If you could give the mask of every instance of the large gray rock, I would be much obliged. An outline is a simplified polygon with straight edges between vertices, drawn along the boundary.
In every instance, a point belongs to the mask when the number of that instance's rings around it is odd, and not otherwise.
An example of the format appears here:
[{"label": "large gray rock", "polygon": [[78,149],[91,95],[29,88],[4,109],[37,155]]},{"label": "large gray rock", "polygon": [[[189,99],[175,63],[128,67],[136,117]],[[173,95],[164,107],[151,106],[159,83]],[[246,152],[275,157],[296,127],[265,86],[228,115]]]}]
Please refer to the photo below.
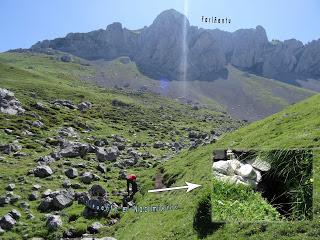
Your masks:
[{"label": "large gray rock", "polygon": [[117,158],[119,154],[119,149],[115,146],[106,148],[101,147],[97,147],[96,152],[96,156],[98,161],[102,162],[109,161],[116,161]]},{"label": "large gray rock", "polygon": [[301,56],[299,59],[297,66],[295,70],[296,73],[303,74],[309,76],[316,76],[320,79],[320,39],[312,41],[312,42],[307,44],[304,48]]},{"label": "large gray rock", "polygon": [[81,175],[80,179],[83,183],[88,184],[90,184],[94,179],[94,175],[90,172],[85,172]]},{"label": "large gray rock", "polygon": [[265,53],[264,60],[262,68],[262,74],[267,77],[276,78],[282,75],[287,74],[294,71],[296,66],[298,62],[298,57],[301,53],[303,48],[303,43],[294,39],[290,39],[283,42],[274,42],[273,46]]},{"label": "large gray rock", "polygon": [[67,157],[71,158],[78,157],[82,157],[86,155],[89,149],[89,145],[88,144],[76,143],[70,143],[69,145],[64,148],[59,151],[61,152],[59,152],[62,157]]},{"label": "large gray rock", "polygon": [[49,230],[54,231],[63,226],[61,225],[63,224],[61,219],[60,216],[56,215],[50,215],[47,220],[46,225]]},{"label": "large gray rock", "polygon": [[69,191],[65,190],[61,190],[60,193],[53,198],[52,203],[54,209],[61,210],[68,207],[72,205],[74,200],[74,192],[70,190]]},{"label": "large gray rock", "polygon": [[15,98],[14,93],[6,89],[2,88],[0,88],[0,112],[11,115],[21,114],[25,112],[25,110],[21,107],[21,103]]},{"label": "large gray rock", "polygon": [[69,169],[65,171],[65,174],[67,177],[72,179],[77,177],[78,176],[78,172],[76,168],[69,168]]},{"label": "large gray rock", "polygon": [[80,105],[79,103],[77,107],[79,111],[80,110],[82,112],[84,112],[90,109],[91,109],[92,105],[90,102],[86,101],[87,102],[81,102]]},{"label": "large gray rock", "polygon": [[40,203],[38,207],[38,210],[42,212],[47,212],[51,210],[52,208],[52,200],[54,200],[50,197],[48,196],[44,198]]},{"label": "large gray rock", "polygon": [[18,210],[14,209],[13,209],[8,213],[16,220],[17,220],[21,218],[21,214]]},{"label": "large gray rock", "polygon": [[14,226],[16,223],[15,219],[13,218],[11,214],[7,214],[3,216],[0,220],[0,227],[5,230],[11,230]]},{"label": "large gray rock", "polygon": [[34,173],[36,177],[44,178],[49,176],[53,174],[53,173],[52,169],[49,166],[45,165],[41,165],[43,166],[38,166],[38,167],[34,169]]}]

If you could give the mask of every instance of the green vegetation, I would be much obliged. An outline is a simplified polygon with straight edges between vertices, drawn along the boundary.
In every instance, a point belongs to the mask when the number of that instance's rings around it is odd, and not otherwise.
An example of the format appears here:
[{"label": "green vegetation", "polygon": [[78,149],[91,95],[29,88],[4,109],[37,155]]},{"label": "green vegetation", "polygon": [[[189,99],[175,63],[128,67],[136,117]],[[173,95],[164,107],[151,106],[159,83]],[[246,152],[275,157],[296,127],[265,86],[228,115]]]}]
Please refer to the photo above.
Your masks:
[{"label": "green vegetation", "polygon": [[[71,230],[80,235],[85,232],[90,224],[97,221],[107,225],[112,218],[118,222],[105,228],[97,236],[114,236],[118,239],[236,239],[287,239],[316,239],[320,237],[319,176],[314,175],[314,221],[292,222],[255,222],[247,223],[227,222],[210,222],[210,199],[212,184],[211,161],[213,148],[249,148],[270,149],[319,147],[319,137],[320,95],[315,96],[305,101],[289,107],[283,111],[231,133],[226,134],[216,143],[190,150],[186,148],[179,153],[169,149],[154,149],[151,144],[159,140],[170,143],[176,141],[186,142],[188,138],[187,128],[208,133],[212,131],[237,128],[242,125],[224,114],[205,109],[195,110],[176,101],[145,93],[116,90],[108,90],[91,85],[80,79],[91,78],[97,73],[95,67],[82,64],[81,60],[69,63],[60,62],[54,55],[5,53],[0,55],[0,87],[12,90],[28,112],[23,116],[11,116],[0,114],[0,144],[6,144],[18,139],[26,156],[16,157],[6,154],[0,161],[0,195],[4,195],[7,184],[12,182],[16,183],[15,193],[22,197],[20,202],[0,208],[0,217],[15,207],[22,213],[22,218],[13,230],[2,235],[1,239],[16,239],[38,237],[49,239],[56,239],[62,236],[64,231]],[[63,222],[63,228],[56,232],[49,232],[45,226],[45,213],[41,213],[36,210],[39,200],[29,202],[34,219],[30,220],[19,203],[26,200],[34,183],[42,185],[41,192],[48,188],[55,190],[59,188],[65,178],[64,171],[68,166],[62,160],[50,164],[55,173],[51,178],[39,179],[25,174],[36,165],[37,159],[50,153],[53,149],[48,148],[46,143],[49,137],[56,136],[60,128],[70,126],[77,130],[79,136],[76,140],[93,144],[96,139],[105,139],[112,141],[111,134],[117,134],[127,139],[129,144],[138,141],[147,144],[138,151],[151,153],[156,157],[143,160],[136,166],[128,168],[128,173],[137,173],[141,190],[135,197],[137,206],[175,205],[180,209],[170,211],[151,213],[120,213],[112,212],[108,218],[96,219],[87,219],[82,216],[83,206],[76,203],[60,212]],[[272,220],[278,217],[274,209],[264,201],[259,194],[245,188],[231,190],[226,185],[216,190],[230,192],[230,199],[234,191],[244,198],[253,199],[253,204],[261,210],[251,213],[251,220],[256,219],[265,210]],[[111,194],[115,190],[125,190],[125,182],[118,179],[119,169],[107,163],[108,171],[99,183],[107,189],[111,201],[121,205],[121,197]],[[156,187],[155,182],[159,180],[165,187],[185,185],[185,181],[201,184],[203,186],[187,194],[184,189],[159,194],[146,192]],[[90,101],[94,106],[85,113],[60,107],[55,107],[50,102],[56,99],[68,99],[77,104],[83,101]],[[83,157],[69,159],[72,164],[85,163],[88,171],[98,174],[94,153]],[[35,136],[25,136],[24,132],[31,122],[39,119],[44,123],[44,127],[27,129]],[[319,171],[319,152],[315,153],[314,171]],[[124,103],[126,107],[112,106],[114,98]],[[39,110],[34,105],[41,101],[46,107],[46,111]],[[78,191],[85,191],[91,186],[83,185]],[[4,129],[14,130],[11,134],[4,133]],[[19,182],[20,176],[24,176],[25,181]],[[80,182],[76,177],[71,183]],[[231,204],[229,197],[224,203]],[[212,206],[213,211],[217,203]]]},{"label": "green vegetation", "polygon": [[[0,114],[0,144],[8,144],[18,139],[25,156],[1,155],[0,181],[0,197],[6,192],[5,187],[10,183],[16,183],[14,193],[20,195],[22,199],[15,203],[0,208],[0,217],[14,208],[18,209],[22,215],[20,222],[12,231],[5,232],[0,238],[5,239],[16,239],[38,237],[44,237],[48,239],[55,239],[62,236],[65,231],[69,230],[79,235],[85,231],[90,224],[96,221],[106,224],[112,219],[116,219],[117,223],[103,229],[97,236],[110,236],[114,234],[122,239],[130,239],[133,232],[141,237],[152,233],[146,225],[150,223],[149,214],[117,213],[113,211],[107,219],[85,219],[82,215],[84,206],[76,203],[60,212],[64,226],[58,232],[48,232],[45,226],[45,214],[36,210],[41,200],[27,201],[34,184],[41,184],[40,194],[46,189],[58,190],[66,178],[64,171],[72,165],[85,164],[86,170],[101,176],[100,184],[107,189],[110,200],[121,206],[122,198],[111,193],[125,189],[125,181],[118,179],[120,169],[106,162],[107,174],[101,174],[96,168],[95,154],[88,154],[82,158],[63,159],[49,164],[54,172],[52,176],[42,179],[26,174],[37,165],[36,160],[59,148],[54,146],[58,130],[64,127],[72,127],[78,132],[78,138],[68,137],[67,140],[85,142],[92,144],[97,140],[105,139],[109,142],[113,141],[112,133],[126,138],[128,146],[137,141],[145,144],[137,150],[142,153],[149,153],[155,156],[150,159],[141,159],[137,166],[127,168],[128,173],[137,173],[139,180],[139,184],[142,189],[136,200],[138,205],[175,204],[182,209],[169,212],[151,214],[154,221],[161,219],[169,229],[167,233],[169,237],[178,233],[193,236],[193,214],[203,191],[206,196],[210,195],[210,157],[205,153],[210,147],[201,148],[201,152],[194,150],[185,150],[179,155],[170,148],[153,149],[153,143],[159,140],[170,143],[177,141],[188,143],[188,131],[192,130],[210,134],[211,131],[223,131],[227,128],[236,128],[242,124],[224,114],[206,109],[195,110],[189,105],[182,104],[176,101],[146,93],[116,90],[107,90],[87,83],[81,79],[92,76],[95,71],[94,67],[82,64],[80,60],[75,62],[62,63],[57,56],[31,53],[0,53],[0,87],[13,91],[26,110],[25,114],[16,116]],[[150,195],[145,191],[154,188],[155,177],[160,171],[163,176],[163,184],[167,186],[185,185],[184,181],[195,180],[203,184],[203,188],[187,195],[182,191],[160,195]],[[57,99],[67,99],[77,104],[83,101],[89,101],[94,105],[91,109],[83,113],[77,110],[54,106],[51,102]],[[36,120],[43,122],[45,126],[38,128],[29,126]],[[20,204],[24,200],[30,204],[29,211],[23,210]],[[125,107],[111,105],[113,100],[119,100]],[[87,191],[91,186],[81,184],[81,188],[76,191]],[[79,178],[70,179],[71,184],[80,183]],[[161,238],[162,229],[158,227],[157,239]],[[36,108],[38,102],[43,103],[45,109]],[[176,229],[177,218],[181,221],[181,226]],[[189,232],[185,232],[186,223],[190,225]],[[28,219],[28,212],[34,215],[33,219]],[[139,230],[145,223],[145,232]],[[140,225],[138,219],[146,219]],[[33,135],[26,135],[25,130],[29,131]],[[166,158],[172,158],[172,160],[165,162]],[[13,130],[9,134],[5,129]],[[85,170],[79,169],[80,174]],[[137,221],[132,226],[132,221]]]}]

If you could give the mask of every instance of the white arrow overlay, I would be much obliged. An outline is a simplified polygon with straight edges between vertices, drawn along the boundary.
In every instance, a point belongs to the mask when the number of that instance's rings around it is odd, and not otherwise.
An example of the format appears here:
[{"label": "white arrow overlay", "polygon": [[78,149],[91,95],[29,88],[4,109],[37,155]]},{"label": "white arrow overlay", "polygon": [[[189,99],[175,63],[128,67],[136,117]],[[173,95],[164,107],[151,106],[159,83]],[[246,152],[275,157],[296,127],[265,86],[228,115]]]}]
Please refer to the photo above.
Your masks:
[{"label": "white arrow overlay", "polygon": [[185,182],[186,184],[186,186],[176,187],[168,188],[158,189],[148,190],[149,193],[158,192],[170,191],[174,190],[183,189],[187,189],[187,192],[189,192],[196,188],[200,187],[201,185],[191,183],[187,182]]}]

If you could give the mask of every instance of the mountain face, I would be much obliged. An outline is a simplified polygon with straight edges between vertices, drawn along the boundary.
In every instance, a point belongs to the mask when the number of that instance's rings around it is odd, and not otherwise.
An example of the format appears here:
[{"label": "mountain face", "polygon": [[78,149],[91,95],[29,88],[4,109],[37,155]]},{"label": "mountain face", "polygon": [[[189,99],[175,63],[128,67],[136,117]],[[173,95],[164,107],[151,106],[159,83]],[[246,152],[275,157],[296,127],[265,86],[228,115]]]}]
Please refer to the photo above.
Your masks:
[{"label": "mountain face", "polygon": [[[66,52],[90,60],[104,59],[111,60],[121,56],[129,56],[137,65],[140,71],[152,78],[161,79],[177,80],[182,79],[184,69],[187,69],[186,80],[212,80],[225,74],[227,64],[231,64],[236,67],[247,70],[259,75],[285,81],[291,79],[311,78],[316,79],[320,78],[320,39],[304,45],[299,41],[293,39],[282,42],[278,41],[270,42],[263,27],[258,26],[254,29],[241,29],[231,33],[216,29],[209,30],[191,26],[185,16],[174,10],[168,10],[161,13],[149,27],[134,31],[122,27],[121,23],[114,23],[103,29],[86,33],[70,33],[65,37],[52,40],[46,40],[37,43],[30,48],[38,52],[50,48]],[[186,68],[181,66],[185,56]]]}]

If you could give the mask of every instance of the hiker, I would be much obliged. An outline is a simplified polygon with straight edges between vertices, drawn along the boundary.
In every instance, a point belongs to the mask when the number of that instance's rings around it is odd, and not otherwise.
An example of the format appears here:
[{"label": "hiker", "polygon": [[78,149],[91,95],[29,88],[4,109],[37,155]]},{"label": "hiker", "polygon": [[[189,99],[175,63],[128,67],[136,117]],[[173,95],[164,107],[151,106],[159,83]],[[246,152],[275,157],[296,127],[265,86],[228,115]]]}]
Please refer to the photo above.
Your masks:
[{"label": "hiker", "polygon": [[[136,182],[137,177],[135,176],[137,175],[132,174],[130,175],[128,175],[126,179],[127,181],[127,187],[128,197],[129,195],[130,199],[132,199],[135,193],[138,192],[138,186]],[[130,184],[131,186],[131,194],[130,191]]]}]

